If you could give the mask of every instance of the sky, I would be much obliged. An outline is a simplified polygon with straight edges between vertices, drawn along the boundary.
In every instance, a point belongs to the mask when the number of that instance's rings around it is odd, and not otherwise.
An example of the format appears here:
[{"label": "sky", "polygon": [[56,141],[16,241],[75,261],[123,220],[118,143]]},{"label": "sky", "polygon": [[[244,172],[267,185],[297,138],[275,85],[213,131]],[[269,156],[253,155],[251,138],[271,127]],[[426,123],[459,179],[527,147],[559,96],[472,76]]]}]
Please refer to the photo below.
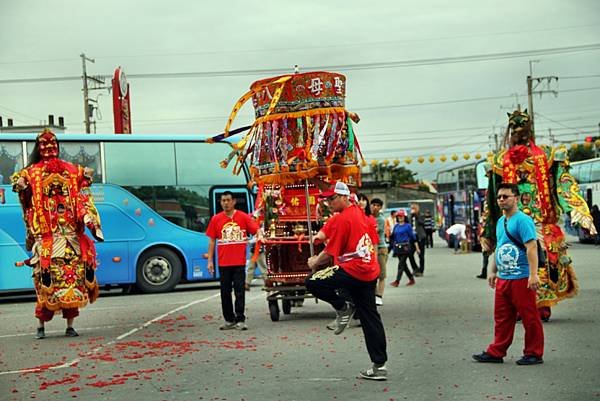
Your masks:
[{"label": "sky", "polygon": [[[562,0],[496,1],[485,0],[364,1],[199,1],[176,0],[166,1],[0,0],[0,116],[13,119],[16,125],[43,124],[49,114],[64,116],[68,133],[84,132],[82,79],[36,83],[35,78],[82,76],[81,52],[96,62],[87,64],[88,74],[111,76],[117,66],[122,66],[130,82],[133,133],[213,135],[222,132],[233,105],[255,80],[288,72],[297,64],[302,72],[328,67],[347,76],[346,108],[362,117],[356,129],[366,160],[397,160],[424,179],[434,179],[437,171],[465,163],[462,154],[487,153],[493,146],[495,134],[502,136],[507,122],[507,114],[519,104],[527,108],[526,76],[532,71],[534,77],[559,77],[547,87],[541,84],[535,90],[555,90],[534,96],[535,124],[538,142],[581,141],[588,135],[600,135],[600,2],[596,0]],[[98,100],[97,132],[113,133],[111,96],[107,90],[93,91],[91,97]],[[134,78],[137,73],[205,73],[183,78]],[[254,119],[250,101],[232,126],[248,125]],[[458,162],[439,162],[439,156],[461,155]],[[438,157],[437,162],[416,163],[417,157]],[[409,156],[414,160],[409,166],[403,160]],[[15,78],[31,81],[14,83]]]}]

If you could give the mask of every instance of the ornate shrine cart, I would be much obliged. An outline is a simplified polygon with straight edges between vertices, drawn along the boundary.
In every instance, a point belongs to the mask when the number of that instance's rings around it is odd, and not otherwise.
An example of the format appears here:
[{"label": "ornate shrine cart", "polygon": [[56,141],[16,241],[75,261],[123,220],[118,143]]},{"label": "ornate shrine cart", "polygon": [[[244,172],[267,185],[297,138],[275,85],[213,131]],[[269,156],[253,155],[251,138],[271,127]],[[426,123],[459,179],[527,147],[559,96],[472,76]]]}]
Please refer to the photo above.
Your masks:
[{"label": "ornate shrine cart", "polygon": [[[358,164],[359,146],[351,121],[358,122],[358,116],[345,110],[344,104],[347,81],[343,75],[329,72],[309,72],[292,74],[261,80],[252,84],[249,91],[241,97],[234,107],[223,134],[212,139],[218,140],[229,136],[231,125],[238,111],[247,100],[252,99],[255,110],[255,121],[246,135],[234,146],[235,150],[221,164],[224,168],[235,159],[234,173],[239,173],[244,162],[248,160],[253,185],[258,186],[255,215],[263,226],[265,235],[263,246],[268,269],[264,290],[268,293],[267,298],[271,319],[277,321],[280,315],[279,303],[280,299],[284,314],[289,314],[293,305],[301,305],[303,299],[311,296],[306,290],[304,283],[311,271],[307,264],[308,258],[322,249],[322,245],[313,248],[312,237],[324,224],[323,207],[318,205],[317,198],[320,188],[338,180],[346,182],[352,186],[360,186],[360,168]],[[253,258],[258,258],[261,247],[257,245]]]}]

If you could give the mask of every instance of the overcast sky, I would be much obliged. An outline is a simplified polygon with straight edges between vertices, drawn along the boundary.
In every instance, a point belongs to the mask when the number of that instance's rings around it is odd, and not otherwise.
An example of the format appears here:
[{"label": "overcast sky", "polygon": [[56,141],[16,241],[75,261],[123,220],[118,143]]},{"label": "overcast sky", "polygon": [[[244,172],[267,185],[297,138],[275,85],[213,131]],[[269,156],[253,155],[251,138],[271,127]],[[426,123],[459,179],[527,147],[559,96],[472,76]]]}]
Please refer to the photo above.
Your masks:
[{"label": "overcast sky", "polygon": [[[96,60],[88,65],[88,74],[111,75],[120,64],[128,75],[173,72],[247,71],[242,75],[157,79],[130,78],[133,133],[169,133],[214,134],[222,131],[231,108],[253,81],[266,77],[252,70],[269,69],[292,70],[295,63],[305,72],[311,67],[337,66],[347,77],[346,107],[362,116],[357,131],[367,160],[448,155],[489,151],[491,134],[504,131],[507,112],[519,102],[527,107],[526,80],[532,59],[533,77],[558,76],[558,95],[535,96],[536,129],[540,143],[547,142],[550,128],[558,140],[570,140],[598,134],[600,119],[600,0],[556,0],[500,1],[496,0],[346,1],[164,1],[0,0],[0,116],[14,119],[16,125],[37,124],[51,114],[64,116],[69,133],[84,132],[81,81],[2,83],[9,79],[81,76],[81,52]],[[100,110],[98,132],[110,133],[113,129],[111,98],[107,91],[98,91]],[[451,163],[412,163],[409,167],[425,178],[434,178],[436,169],[451,167]],[[516,57],[523,51],[584,46],[596,45],[592,50]],[[253,121],[250,104],[242,110],[234,126],[243,126]],[[387,68],[347,69],[347,65],[395,62]],[[466,62],[465,58],[507,52],[507,58]],[[417,65],[407,66],[404,62],[418,60]]]}]

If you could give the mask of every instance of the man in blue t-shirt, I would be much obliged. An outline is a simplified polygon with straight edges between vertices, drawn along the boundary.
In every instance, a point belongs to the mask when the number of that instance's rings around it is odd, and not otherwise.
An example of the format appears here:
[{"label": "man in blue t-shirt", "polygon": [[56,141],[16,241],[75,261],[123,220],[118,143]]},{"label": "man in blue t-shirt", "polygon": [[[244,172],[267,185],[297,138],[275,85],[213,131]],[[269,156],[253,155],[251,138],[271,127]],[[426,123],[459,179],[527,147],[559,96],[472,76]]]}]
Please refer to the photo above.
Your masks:
[{"label": "man in blue t-shirt", "polygon": [[518,209],[518,188],[516,184],[503,183],[498,186],[497,202],[504,215],[497,222],[496,233],[497,241],[495,255],[491,260],[491,272],[488,277],[489,286],[495,289],[494,318],[494,340],[482,354],[473,355],[473,359],[479,362],[502,363],[507,350],[512,343],[517,316],[521,316],[525,332],[525,345],[522,358],[516,362],[520,365],[530,365],[543,363],[544,336],[542,324],[536,305],[536,291],[539,284],[537,242],[535,226],[533,220]]}]

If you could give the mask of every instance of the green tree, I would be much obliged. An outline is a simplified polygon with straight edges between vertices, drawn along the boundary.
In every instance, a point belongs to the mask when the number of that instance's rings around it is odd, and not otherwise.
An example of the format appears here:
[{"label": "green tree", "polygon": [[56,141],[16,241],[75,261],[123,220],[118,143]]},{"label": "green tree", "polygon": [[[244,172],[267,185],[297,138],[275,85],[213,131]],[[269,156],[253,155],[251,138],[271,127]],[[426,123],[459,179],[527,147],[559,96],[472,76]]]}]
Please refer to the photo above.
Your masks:
[{"label": "green tree", "polygon": [[575,148],[570,148],[568,152],[569,161],[572,162],[585,160],[590,159],[595,157],[595,152],[593,146],[588,147],[582,146],[578,146]]},{"label": "green tree", "polygon": [[398,186],[404,184],[412,184],[416,183],[414,176],[417,174],[402,166],[398,166],[378,164],[378,165],[372,167],[373,172],[375,181],[382,182],[386,181],[391,182],[392,186]]}]

